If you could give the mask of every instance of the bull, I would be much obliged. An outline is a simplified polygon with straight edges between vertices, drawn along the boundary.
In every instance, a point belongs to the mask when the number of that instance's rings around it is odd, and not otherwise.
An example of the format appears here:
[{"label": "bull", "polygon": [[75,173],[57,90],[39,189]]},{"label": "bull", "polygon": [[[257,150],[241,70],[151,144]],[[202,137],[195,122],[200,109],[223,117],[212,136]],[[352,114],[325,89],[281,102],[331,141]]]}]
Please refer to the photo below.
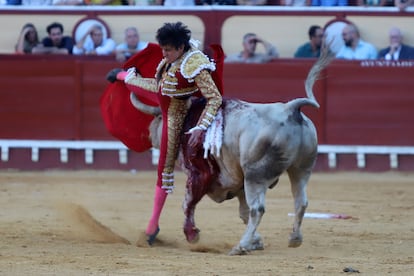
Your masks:
[{"label": "bull", "polygon": [[[195,225],[194,215],[196,205],[206,194],[213,200],[218,203],[237,197],[239,202],[239,216],[247,227],[238,244],[231,249],[228,255],[242,255],[254,250],[262,250],[264,247],[262,239],[257,230],[265,210],[265,197],[267,190],[275,187],[282,173],[287,172],[291,185],[291,189],[294,200],[294,215],[293,230],[289,235],[288,247],[300,247],[303,239],[301,229],[302,222],[308,202],[306,189],[317,157],[317,132],[311,120],[299,110],[304,106],[320,107],[311,90],[320,73],[329,63],[333,56],[328,51],[324,51],[320,58],[316,61],[310,70],[305,82],[306,98],[298,98],[285,103],[281,102],[261,104],[248,102],[236,99],[224,99],[222,109],[223,126],[222,131],[221,150],[215,154],[211,152],[206,156],[202,146],[195,150],[190,148],[187,143],[189,135],[183,134],[194,126],[199,115],[203,108],[203,101],[199,99],[193,100],[191,108],[185,122],[179,154],[177,159],[187,178],[183,208],[185,216],[183,229],[188,242],[193,243],[199,240],[199,230]],[[138,109],[155,117],[150,126],[150,135],[153,147],[158,148],[161,135],[162,123],[159,108],[142,104],[131,92],[131,102]]]}]

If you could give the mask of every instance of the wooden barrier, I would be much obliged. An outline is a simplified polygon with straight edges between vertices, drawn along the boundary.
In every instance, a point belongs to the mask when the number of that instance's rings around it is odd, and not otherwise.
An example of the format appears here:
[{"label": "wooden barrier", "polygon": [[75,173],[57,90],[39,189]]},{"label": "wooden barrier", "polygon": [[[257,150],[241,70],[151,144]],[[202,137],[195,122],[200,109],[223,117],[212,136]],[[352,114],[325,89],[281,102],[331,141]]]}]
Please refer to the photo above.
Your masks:
[{"label": "wooden barrier", "polygon": [[[323,144],[348,144],[387,145],[413,145],[414,137],[413,118],[414,112],[411,107],[414,102],[414,95],[409,87],[414,87],[414,79],[411,77],[414,71],[414,62],[348,61],[335,60],[323,73],[322,77],[315,87],[315,95],[321,105],[320,109],[304,108],[304,110],[316,124],[319,132],[319,141]],[[225,94],[230,96],[239,97],[247,100],[263,102],[274,101],[285,101],[298,97],[306,96],[303,84],[307,73],[313,61],[305,60],[281,59],[270,64],[260,65],[247,65],[225,64]]]},{"label": "wooden barrier", "polygon": [[2,138],[15,138],[46,139],[51,137],[55,139],[107,139],[111,138],[104,128],[99,111],[99,98],[106,84],[105,75],[110,69],[121,66],[111,58],[93,58],[84,57],[78,58],[70,56],[11,56],[1,56],[0,72],[1,76],[1,99],[2,105],[0,123],[2,127]]},{"label": "wooden barrier", "polygon": [[[86,141],[117,141],[108,134],[102,120],[99,107],[99,99],[107,83],[105,76],[110,69],[121,66],[111,57],[37,56],[0,55],[0,139],[20,139]],[[414,62],[408,61],[389,62],[377,61],[345,61],[335,60],[323,73],[314,90],[316,97],[321,105],[320,109],[306,107],[302,110],[313,120],[317,128],[320,144],[337,145],[401,146],[413,146],[414,136],[414,95],[411,90],[414,85]],[[226,97],[234,97],[255,102],[287,101],[299,97],[305,97],[304,80],[314,60],[281,59],[267,64],[224,64],[224,92]],[[83,153],[70,152],[74,157],[67,163],[56,165],[60,161],[59,154],[45,151],[41,154],[46,163],[34,163],[30,161],[31,152],[21,153],[28,159],[22,163],[23,158],[16,150],[10,150],[8,161],[0,163],[0,168],[43,168],[56,166],[66,168],[135,168],[153,168],[151,163],[140,159],[141,157],[150,158],[149,154],[129,153],[130,157],[127,163],[119,164],[118,152],[96,152],[95,164],[85,164]],[[355,158],[348,162],[343,156],[338,159],[338,168],[358,168],[358,166],[345,164],[355,163]],[[400,162],[402,168],[414,169],[414,163],[411,157],[403,157]],[[328,168],[328,158],[320,158],[324,165],[317,165],[323,168]],[[385,166],[389,167],[389,159],[385,158]],[[375,167],[375,162],[367,162],[371,166]]]}]

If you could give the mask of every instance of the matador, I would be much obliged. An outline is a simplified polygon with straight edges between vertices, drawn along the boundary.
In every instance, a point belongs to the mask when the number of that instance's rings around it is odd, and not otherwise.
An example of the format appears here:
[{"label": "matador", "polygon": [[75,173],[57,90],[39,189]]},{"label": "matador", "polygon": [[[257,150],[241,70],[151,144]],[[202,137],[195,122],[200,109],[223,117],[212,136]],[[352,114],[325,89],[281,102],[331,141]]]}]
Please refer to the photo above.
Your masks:
[{"label": "matador", "polygon": [[166,23],[157,31],[156,38],[162,51],[162,58],[156,70],[155,78],[144,78],[133,67],[125,71],[118,72],[116,76],[117,80],[123,80],[127,88],[135,94],[141,97],[154,99],[154,94],[162,112],[163,127],[160,148],[160,154],[158,166],[158,178],[155,190],[153,212],[146,230],[147,242],[152,245],[159,231],[159,219],[167,196],[174,189],[174,169],[179,147],[179,137],[182,131],[184,120],[191,104],[190,97],[195,96],[206,98],[206,104],[197,124],[185,135],[190,135],[189,146],[194,147],[201,143],[205,132],[213,121],[222,103],[222,96],[211,74],[216,68],[215,62],[209,59],[197,46],[191,38],[191,31],[180,22],[175,23]]}]

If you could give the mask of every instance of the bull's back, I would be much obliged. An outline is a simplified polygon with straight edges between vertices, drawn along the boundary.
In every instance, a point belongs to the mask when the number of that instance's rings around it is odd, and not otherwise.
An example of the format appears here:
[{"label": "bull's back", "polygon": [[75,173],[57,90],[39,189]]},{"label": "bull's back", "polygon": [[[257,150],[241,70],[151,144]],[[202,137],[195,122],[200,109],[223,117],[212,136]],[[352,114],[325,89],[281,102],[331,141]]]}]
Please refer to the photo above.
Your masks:
[{"label": "bull's back", "polygon": [[[223,165],[235,167],[236,162],[233,160],[239,160],[238,165],[245,178],[266,179],[272,180],[277,178],[287,169],[293,164],[301,163],[301,159],[303,155],[307,156],[312,155],[312,159],[317,146],[316,131],[314,126],[310,119],[300,112],[300,108],[292,108],[287,104],[282,103],[264,104],[257,104],[238,101],[233,101],[226,104],[225,117],[225,122],[223,150],[231,156],[230,161]],[[309,164],[309,158],[305,161]],[[234,171],[237,168],[230,168]]]},{"label": "bull's back", "polygon": [[277,103],[263,104],[251,103],[235,100],[227,101],[224,111],[225,130],[224,128],[225,145],[233,145],[235,139],[239,141],[240,148],[247,147],[257,149],[272,145],[287,146],[292,143],[292,146],[298,146],[303,138],[307,138],[313,140],[312,137],[316,137],[316,130],[311,120],[303,114],[296,105],[294,109],[287,103]]}]

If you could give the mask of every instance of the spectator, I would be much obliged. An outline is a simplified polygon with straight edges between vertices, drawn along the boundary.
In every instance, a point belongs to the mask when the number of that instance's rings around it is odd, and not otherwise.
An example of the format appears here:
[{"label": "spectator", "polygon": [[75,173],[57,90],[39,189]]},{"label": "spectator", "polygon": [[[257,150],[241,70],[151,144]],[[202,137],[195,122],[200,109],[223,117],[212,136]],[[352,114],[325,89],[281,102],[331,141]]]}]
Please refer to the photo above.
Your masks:
[{"label": "spectator", "polygon": [[358,0],[357,2],[358,6],[372,7],[387,6],[387,0]]},{"label": "spectator", "polygon": [[308,32],[309,38],[309,42],[307,42],[299,47],[296,51],[294,55],[295,58],[310,58],[319,57],[320,55],[320,50],[323,43],[324,32],[322,28],[317,25],[313,25],[309,28]]},{"label": "spectator", "polygon": [[15,52],[21,54],[30,54],[32,53],[32,49],[38,45],[39,43],[38,33],[36,27],[31,23],[26,23],[22,28],[17,43],[15,47]]},{"label": "spectator", "polygon": [[348,6],[348,0],[311,0],[311,6]]},{"label": "spectator", "polygon": [[380,50],[378,56],[378,58],[388,60],[413,59],[414,59],[414,48],[409,46],[402,43],[403,41],[403,37],[402,33],[400,29],[396,27],[392,27],[389,31],[389,39],[390,43],[389,47]]},{"label": "spectator", "polygon": [[115,49],[116,45],[115,41],[110,38],[104,37],[103,27],[98,24],[94,24],[88,29],[78,42],[74,45],[73,50],[73,55],[107,55],[112,54]]},{"label": "spectator", "polygon": [[298,7],[303,6],[310,6],[311,4],[311,0],[280,0],[280,5],[283,6],[294,6]]},{"label": "spectator", "polygon": [[54,22],[47,26],[46,31],[47,29],[48,36],[43,39],[41,44],[33,49],[32,53],[47,54],[72,54],[72,50],[74,45],[74,41],[71,37],[63,35],[64,29],[62,23]]},{"label": "spectator", "polygon": [[344,59],[354,60],[373,59],[377,59],[377,51],[375,47],[371,44],[362,40],[360,36],[359,32],[356,26],[352,24],[347,24],[342,31],[342,37],[344,41],[344,45],[341,47],[336,55],[337,58]]},{"label": "spectator", "polygon": [[[242,63],[263,63],[271,61],[279,57],[278,51],[275,46],[259,37],[253,33],[248,33],[243,36],[242,46],[243,44],[243,50],[239,53],[230,55],[226,57],[225,62]],[[265,49],[265,53],[256,53],[256,47],[258,43],[262,43]]]},{"label": "spectator", "polygon": [[149,42],[140,41],[140,37],[137,28],[133,27],[129,27],[125,29],[125,35],[124,40],[126,41],[116,46],[116,51],[115,49],[116,57],[117,61],[122,62],[124,62],[130,57],[136,53],[147,47],[148,43]]},{"label": "spectator", "polygon": [[404,11],[406,8],[410,6],[414,6],[414,0],[395,0],[394,2],[396,7],[398,7],[400,11]]}]

